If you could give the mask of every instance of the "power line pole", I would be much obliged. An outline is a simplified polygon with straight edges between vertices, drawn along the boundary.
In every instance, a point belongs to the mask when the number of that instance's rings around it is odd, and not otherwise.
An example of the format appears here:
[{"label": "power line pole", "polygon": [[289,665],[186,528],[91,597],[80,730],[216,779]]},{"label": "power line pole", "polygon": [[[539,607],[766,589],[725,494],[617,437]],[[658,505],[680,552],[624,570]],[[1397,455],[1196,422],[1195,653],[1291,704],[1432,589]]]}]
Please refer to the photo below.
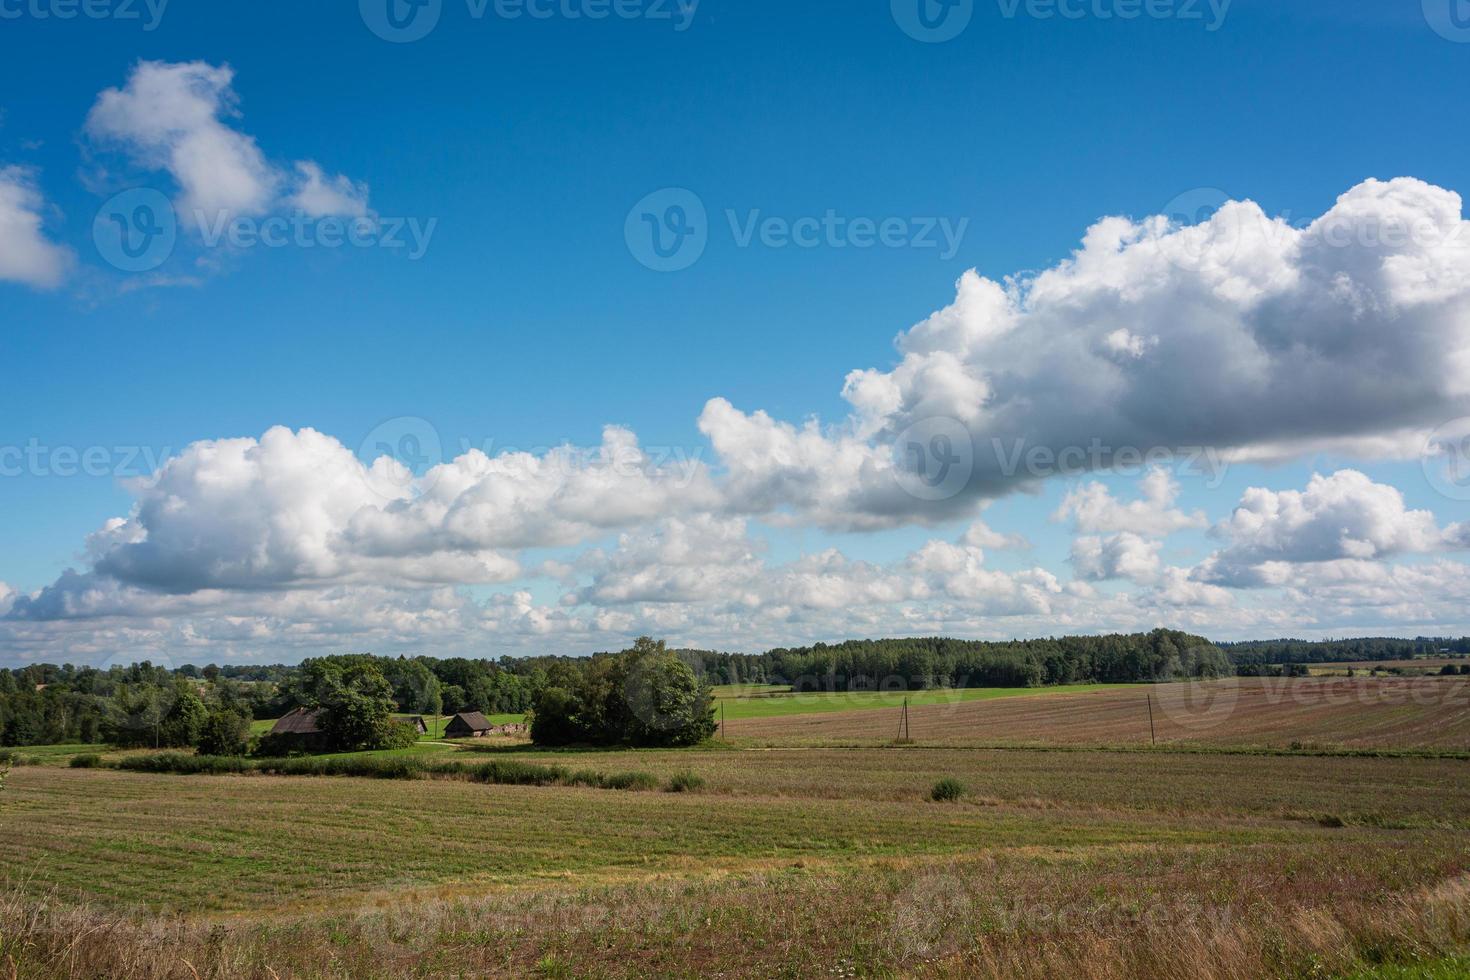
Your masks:
[{"label": "power line pole", "polygon": [[1150,729],[1151,739],[1151,744],[1155,746],[1157,745],[1152,704],[1152,695],[1150,691],[1148,695],[1148,709]]}]

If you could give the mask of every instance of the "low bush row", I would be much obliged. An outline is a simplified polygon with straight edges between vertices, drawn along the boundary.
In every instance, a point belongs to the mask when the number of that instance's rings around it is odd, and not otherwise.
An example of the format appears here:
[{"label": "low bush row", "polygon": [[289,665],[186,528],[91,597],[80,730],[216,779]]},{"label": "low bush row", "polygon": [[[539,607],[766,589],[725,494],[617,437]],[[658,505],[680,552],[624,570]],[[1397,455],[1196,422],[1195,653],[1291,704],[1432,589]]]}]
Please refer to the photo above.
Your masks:
[{"label": "low bush row", "polygon": [[[645,772],[601,773],[589,770],[572,771],[561,765],[540,765],[512,760],[476,762],[449,761],[434,763],[415,757],[339,757],[325,756],[254,760],[242,757],[197,755],[180,752],[165,752],[103,760],[96,756],[78,756],[71,764],[77,767],[106,766],[110,768],[147,773],[190,774],[256,773],[285,776],[344,776],[387,779],[459,778],[491,784],[544,786],[548,785],[581,786],[604,789],[644,791],[660,788],[659,779]],[[670,792],[695,791],[703,786],[703,779],[691,773],[680,773],[671,778],[662,788]]]}]

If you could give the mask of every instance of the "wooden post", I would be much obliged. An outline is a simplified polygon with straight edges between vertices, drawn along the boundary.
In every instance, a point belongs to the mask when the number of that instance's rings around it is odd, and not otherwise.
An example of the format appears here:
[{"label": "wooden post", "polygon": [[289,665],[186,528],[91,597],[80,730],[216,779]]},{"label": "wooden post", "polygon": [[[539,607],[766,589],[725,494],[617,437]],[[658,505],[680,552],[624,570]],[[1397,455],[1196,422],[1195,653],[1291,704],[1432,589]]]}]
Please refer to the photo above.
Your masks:
[{"label": "wooden post", "polygon": [[1151,739],[1151,744],[1156,746],[1156,735],[1152,705],[1152,697],[1151,692],[1148,695],[1148,708]]},{"label": "wooden post", "polygon": [[726,739],[725,714],[725,706],[722,700],[720,707],[720,715],[721,713],[720,729],[722,741]]}]

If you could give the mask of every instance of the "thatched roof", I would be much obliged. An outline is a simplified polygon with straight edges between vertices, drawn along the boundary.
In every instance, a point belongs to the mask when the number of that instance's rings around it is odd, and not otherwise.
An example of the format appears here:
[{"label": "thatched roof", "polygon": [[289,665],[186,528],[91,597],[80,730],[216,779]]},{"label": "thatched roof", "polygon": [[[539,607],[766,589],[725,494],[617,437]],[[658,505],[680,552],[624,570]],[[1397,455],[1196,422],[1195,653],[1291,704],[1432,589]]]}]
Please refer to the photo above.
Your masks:
[{"label": "thatched roof", "polygon": [[320,711],[309,711],[305,708],[298,707],[278,720],[271,730],[271,734],[287,734],[306,735],[321,734],[317,722]]},{"label": "thatched roof", "polygon": [[461,723],[471,731],[488,731],[493,727],[481,712],[463,712],[455,715],[446,726],[456,726],[456,722]]}]

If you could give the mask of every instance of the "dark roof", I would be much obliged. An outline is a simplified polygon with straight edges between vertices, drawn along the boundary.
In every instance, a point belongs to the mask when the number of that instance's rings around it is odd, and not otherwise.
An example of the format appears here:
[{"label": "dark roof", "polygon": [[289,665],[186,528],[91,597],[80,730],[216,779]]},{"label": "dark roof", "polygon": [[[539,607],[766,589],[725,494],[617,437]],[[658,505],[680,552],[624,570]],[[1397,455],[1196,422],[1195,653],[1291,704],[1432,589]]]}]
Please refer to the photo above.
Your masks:
[{"label": "dark roof", "polygon": [[302,735],[319,734],[320,730],[317,724],[319,711],[309,711],[303,707],[298,707],[278,720],[271,730],[271,734],[295,734]]},{"label": "dark roof", "polygon": [[457,714],[450,720],[449,725],[453,725],[457,722],[461,722],[472,731],[486,731],[493,727],[481,712],[463,712]]}]

